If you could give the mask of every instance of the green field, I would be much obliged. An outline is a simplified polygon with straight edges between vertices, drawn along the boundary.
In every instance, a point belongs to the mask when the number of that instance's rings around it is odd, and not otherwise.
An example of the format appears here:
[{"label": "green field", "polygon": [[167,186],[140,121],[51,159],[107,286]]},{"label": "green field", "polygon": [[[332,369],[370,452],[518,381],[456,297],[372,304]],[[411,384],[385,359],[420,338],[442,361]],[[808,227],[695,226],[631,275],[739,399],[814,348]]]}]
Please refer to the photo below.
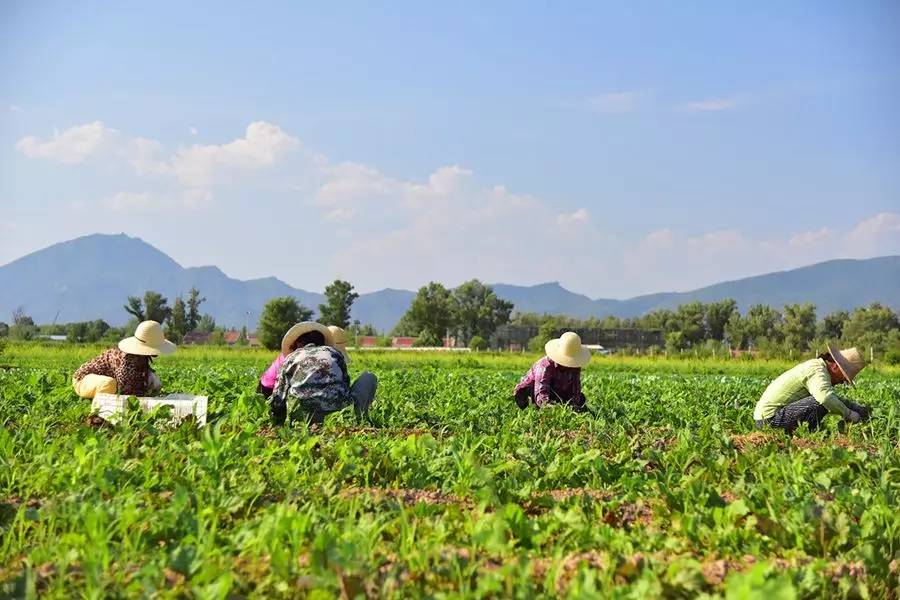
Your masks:
[{"label": "green field", "polygon": [[511,400],[511,388],[535,356],[355,352],[351,373],[369,368],[381,379],[371,426],[357,426],[350,411],[330,417],[321,431],[270,427],[265,401],[254,393],[256,379],[273,355],[257,350],[185,350],[155,362],[166,392],[183,391],[210,395],[210,424],[201,431],[189,424],[166,429],[164,415],[135,412],[114,428],[89,424],[89,403],[76,398],[69,385],[70,372],[99,348],[10,346],[0,361],[0,596],[99,597],[517,597],[898,597],[900,554],[900,379],[896,370],[869,368],[846,395],[875,409],[873,420],[840,434],[834,417],[822,431],[793,439],[754,432],[751,412],[767,381],[788,364],[601,358],[583,373],[584,388],[597,417],[559,409],[519,411]]}]

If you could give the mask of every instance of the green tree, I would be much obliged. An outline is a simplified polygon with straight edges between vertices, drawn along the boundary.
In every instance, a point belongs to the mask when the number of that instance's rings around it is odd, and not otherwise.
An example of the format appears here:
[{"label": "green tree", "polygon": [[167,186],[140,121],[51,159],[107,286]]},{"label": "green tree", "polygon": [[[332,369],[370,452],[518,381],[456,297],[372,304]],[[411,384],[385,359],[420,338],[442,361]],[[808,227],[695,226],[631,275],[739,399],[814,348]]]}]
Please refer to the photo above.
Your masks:
[{"label": "green tree", "polygon": [[729,319],[724,328],[725,341],[734,349],[747,349],[748,345],[747,327],[746,322],[738,312],[734,312]]},{"label": "green tree", "polygon": [[222,328],[216,328],[211,334],[209,341],[209,345],[221,346],[225,344],[225,330]]},{"label": "green tree", "polygon": [[12,324],[9,330],[9,337],[14,340],[31,340],[37,333],[37,328],[32,318],[26,314],[23,306],[19,306],[14,311],[12,315]]},{"label": "green tree", "polygon": [[199,311],[200,304],[207,300],[205,297],[200,297],[200,292],[196,287],[192,287],[189,292],[188,296],[186,317],[187,327],[185,333],[196,330],[202,318]]},{"label": "green tree", "polygon": [[780,343],[783,338],[781,327],[782,321],[782,316],[778,311],[768,306],[760,304],[757,304],[750,307],[744,320],[746,326],[745,331],[748,343],[757,345],[761,338],[765,338],[770,342]]},{"label": "green tree", "polygon": [[889,333],[894,330],[900,329],[900,322],[897,315],[889,308],[876,302],[867,307],[856,308],[844,326],[842,339],[845,346],[857,345],[861,351],[866,351],[871,347],[875,352],[880,354],[884,351]]},{"label": "green tree", "polygon": [[401,328],[405,331],[417,332],[420,337],[423,330],[429,332],[439,340],[453,324],[452,302],[451,293],[441,283],[431,282],[419,289],[409,308],[395,328],[395,331]]},{"label": "green tree", "polygon": [[175,343],[180,343],[186,333],[190,330],[188,326],[188,318],[185,303],[179,295],[173,304],[166,328],[166,336]]},{"label": "green tree", "polygon": [[139,297],[129,296],[124,307],[127,312],[139,321],[153,320],[162,324],[169,316],[172,310],[167,304],[167,299],[157,292],[153,291],[146,291],[142,301]]},{"label": "green tree", "polygon": [[412,344],[416,347],[440,347],[443,345],[440,337],[434,332],[428,329],[423,329]]},{"label": "green tree", "polygon": [[845,323],[849,320],[850,316],[847,310],[839,310],[825,316],[818,327],[818,336],[827,340],[839,340],[842,336]]},{"label": "green tree", "polygon": [[665,336],[666,351],[671,354],[678,354],[683,349],[687,347],[687,341],[684,335],[681,331],[670,331]]},{"label": "green tree", "polygon": [[674,316],[675,329],[682,334],[681,343],[688,347],[700,344],[704,340],[705,334],[705,323],[706,309],[704,304],[700,302],[692,302],[678,306]]},{"label": "green tree", "polygon": [[810,303],[785,305],[783,314],[784,320],[782,328],[784,336],[784,342],[787,348],[803,352],[809,349],[810,344],[816,334],[816,310],[814,305]]},{"label": "green tree", "polygon": [[705,314],[705,321],[706,339],[722,341],[725,339],[725,328],[731,318],[737,311],[737,304],[735,300],[730,298],[717,302],[713,302],[706,305]]},{"label": "green tree", "polygon": [[533,352],[544,352],[545,345],[552,339],[556,337],[556,333],[561,327],[559,322],[556,318],[550,317],[545,320],[539,327],[538,334],[529,340],[528,345],[528,349]]},{"label": "green tree", "polygon": [[270,350],[280,349],[281,340],[290,327],[296,323],[310,320],[313,312],[299,303],[293,296],[275,297],[266,303],[261,313],[257,331],[260,342],[264,347]]},{"label": "green tree", "polygon": [[7,337],[9,334],[9,330],[10,328],[8,324],[4,322],[0,322],[0,337]]},{"label": "green tree", "polygon": [[110,325],[101,319],[99,319],[89,323],[86,341],[91,342],[97,342],[102,339],[110,328]]},{"label": "green tree", "polygon": [[202,333],[212,333],[216,328],[216,324],[215,319],[209,313],[202,315],[197,324],[195,330]]},{"label": "green tree", "polygon": [[482,284],[479,280],[473,279],[462,284],[453,291],[451,303],[454,321],[461,334],[462,342],[467,345],[473,336],[477,335],[486,339],[490,337],[498,327],[509,322],[513,304],[498,297],[490,286]]},{"label": "green tree", "polygon": [[68,324],[66,334],[68,342],[77,343],[81,343],[87,341],[89,329],[89,324],[86,322],[75,322]]},{"label": "green tree", "polygon": [[469,343],[469,348],[474,351],[482,351],[487,350],[489,346],[488,341],[478,335],[474,335],[471,339]]},{"label": "green tree", "polygon": [[249,339],[248,332],[246,326],[243,326],[240,333],[235,343],[238,346],[247,346],[249,343]]},{"label": "green tree", "polygon": [[325,303],[319,305],[319,320],[324,324],[337,326],[345,329],[349,326],[351,309],[354,302],[359,296],[349,282],[337,279],[324,289]]}]

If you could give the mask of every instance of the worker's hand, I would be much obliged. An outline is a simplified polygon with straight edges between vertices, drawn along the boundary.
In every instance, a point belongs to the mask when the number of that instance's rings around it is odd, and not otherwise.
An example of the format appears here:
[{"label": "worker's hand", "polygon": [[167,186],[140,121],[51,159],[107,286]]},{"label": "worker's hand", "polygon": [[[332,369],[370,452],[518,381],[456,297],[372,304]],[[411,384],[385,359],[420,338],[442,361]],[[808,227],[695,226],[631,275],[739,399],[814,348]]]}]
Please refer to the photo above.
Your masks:
[{"label": "worker's hand", "polygon": [[161,387],[161,380],[155,372],[151,371],[148,374],[148,390],[147,388],[148,395],[155,395],[160,391]]},{"label": "worker's hand", "polygon": [[862,417],[858,412],[854,411],[850,411],[846,418],[846,420],[854,424],[862,422]]}]

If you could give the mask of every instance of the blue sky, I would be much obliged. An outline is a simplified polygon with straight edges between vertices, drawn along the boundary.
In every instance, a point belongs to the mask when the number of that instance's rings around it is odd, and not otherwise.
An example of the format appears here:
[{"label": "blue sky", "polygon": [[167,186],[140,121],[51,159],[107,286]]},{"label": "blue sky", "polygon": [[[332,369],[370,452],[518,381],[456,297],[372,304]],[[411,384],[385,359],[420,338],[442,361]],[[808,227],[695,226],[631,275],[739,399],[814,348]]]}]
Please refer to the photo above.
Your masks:
[{"label": "blue sky", "polygon": [[717,281],[836,258],[900,253],[900,9],[896,2],[624,3],[333,3],[323,6],[268,2],[256,7],[215,3],[12,2],[0,4],[0,264],[57,241],[99,231],[137,234],[186,265],[215,264],[237,278],[276,275],[298,287],[319,290],[335,277],[348,278],[362,290],[419,286],[433,279],[452,285],[470,277],[525,284],[554,280],[590,296],[618,297],[663,290],[683,290]]}]

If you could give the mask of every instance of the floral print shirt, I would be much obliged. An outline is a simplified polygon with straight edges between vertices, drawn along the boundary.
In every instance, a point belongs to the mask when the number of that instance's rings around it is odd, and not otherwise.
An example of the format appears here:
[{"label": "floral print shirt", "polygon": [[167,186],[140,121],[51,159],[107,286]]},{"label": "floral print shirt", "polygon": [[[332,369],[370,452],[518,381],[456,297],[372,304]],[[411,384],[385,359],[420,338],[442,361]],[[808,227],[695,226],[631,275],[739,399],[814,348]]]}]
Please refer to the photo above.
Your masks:
[{"label": "floral print shirt", "polygon": [[127,395],[142,396],[147,394],[149,387],[149,376],[152,371],[150,367],[150,357],[141,355],[129,354],[117,348],[111,348],[92,360],[82,365],[73,375],[73,380],[79,380],[88,374],[94,374],[110,377],[116,379],[117,393],[121,395]]}]

